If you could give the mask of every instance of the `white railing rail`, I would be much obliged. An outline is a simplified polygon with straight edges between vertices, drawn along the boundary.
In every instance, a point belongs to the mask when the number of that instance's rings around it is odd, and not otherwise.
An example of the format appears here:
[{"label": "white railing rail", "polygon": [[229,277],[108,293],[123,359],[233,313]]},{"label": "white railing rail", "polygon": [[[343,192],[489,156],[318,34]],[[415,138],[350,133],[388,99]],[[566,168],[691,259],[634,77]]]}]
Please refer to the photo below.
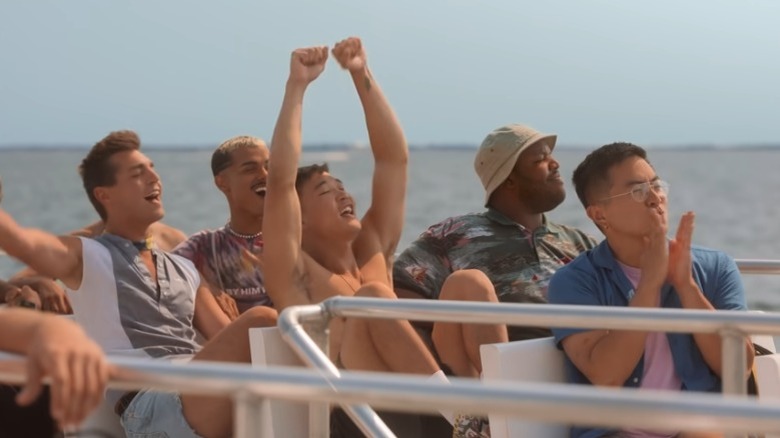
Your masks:
[{"label": "white railing rail", "polygon": [[[177,364],[161,361],[110,357],[109,361],[119,370],[109,383],[109,387],[125,390],[146,388],[192,394],[232,396],[237,401],[235,434],[237,438],[256,436],[257,430],[249,427],[257,417],[257,404],[267,397],[302,402],[353,404],[366,403],[384,409],[406,412],[436,412],[441,409],[485,415],[490,412],[544,421],[621,428],[633,427],[650,428],[658,427],[658,419],[663,418],[664,427],[679,430],[715,430],[733,433],[760,432],[780,432],[780,403],[748,397],[694,393],[651,393],[629,390],[596,388],[578,385],[501,382],[482,382],[466,379],[452,379],[450,384],[432,381],[424,377],[383,373],[342,372],[339,378],[333,379],[309,369],[286,367],[251,368],[250,366],[220,362],[196,362]],[[20,384],[23,380],[23,358],[0,358],[0,381]]]},{"label": "white railing rail", "polygon": [[[278,324],[283,337],[308,365],[325,370],[335,378],[338,372],[325,354],[304,330],[303,323],[322,329],[317,334],[319,345],[327,345],[327,323],[334,317],[417,320],[468,323],[496,323],[523,326],[564,327],[590,329],[634,330],[691,333],[717,333],[722,337],[723,393],[737,396],[746,394],[746,360],[745,337],[751,334],[780,335],[780,313],[752,313],[741,311],[718,311],[675,309],[644,309],[589,306],[459,302],[449,301],[333,297],[318,305],[288,307],[279,317]],[[358,416],[352,416],[357,423],[364,421]]]},{"label": "white railing rail", "polygon": [[775,275],[780,275],[780,260],[756,259],[735,259],[736,263],[739,269],[742,274],[752,274]]}]

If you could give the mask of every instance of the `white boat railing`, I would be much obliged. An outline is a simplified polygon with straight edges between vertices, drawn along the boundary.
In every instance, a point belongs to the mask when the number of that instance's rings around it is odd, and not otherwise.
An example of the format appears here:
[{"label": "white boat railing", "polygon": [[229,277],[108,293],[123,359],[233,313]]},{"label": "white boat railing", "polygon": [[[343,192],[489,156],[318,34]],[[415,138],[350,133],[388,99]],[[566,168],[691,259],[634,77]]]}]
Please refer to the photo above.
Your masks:
[{"label": "white boat railing", "polygon": [[[334,297],[318,305],[291,307],[280,314],[279,327],[283,337],[315,371],[295,370],[271,367],[261,370],[232,364],[197,362],[186,365],[112,358],[122,373],[111,381],[111,387],[126,389],[153,388],[200,394],[230,394],[235,402],[235,437],[254,436],[256,421],[262,421],[260,406],[270,397],[320,404],[321,409],[312,411],[312,435],[328,436],[328,403],[340,403],[362,431],[370,436],[394,436],[367,404],[393,410],[423,412],[450,410],[482,414],[493,412],[545,421],[614,427],[658,427],[657,418],[664,418],[665,427],[683,430],[719,430],[729,432],[780,432],[780,405],[745,397],[746,355],[743,338],[749,334],[780,335],[780,314],[757,314],[734,311],[717,312],[673,309],[602,308],[590,306],[564,306],[503,303],[497,304],[415,300],[393,300]],[[443,385],[410,376],[341,372],[327,357],[328,323],[332,317],[399,319],[469,323],[499,323],[522,326],[566,327],[592,329],[625,329],[691,333],[718,333],[723,339],[723,395],[681,393],[672,395],[652,394],[568,385],[540,384],[491,384],[453,379],[453,385]],[[780,274],[780,260],[737,260],[740,270],[746,274]],[[8,371],[9,360],[0,360],[0,379],[20,381],[23,373],[20,368]],[[314,339],[307,334],[302,324],[307,324]],[[22,360],[16,359],[9,362],[18,366]]]},{"label": "white boat railing", "polygon": [[[486,415],[490,412],[551,422],[570,423],[592,426],[654,428],[661,417],[665,428],[680,430],[715,430],[732,433],[761,432],[780,432],[780,403],[755,398],[697,393],[650,393],[631,390],[597,388],[579,385],[501,382],[484,382],[453,378],[449,384],[429,380],[425,377],[384,373],[343,372],[339,378],[331,378],[311,369],[271,366],[259,369],[244,365],[215,362],[193,362],[182,364],[151,360],[110,357],[109,361],[119,370],[109,381],[109,387],[123,390],[144,389],[168,390],[188,394],[217,395],[231,396],[236,401],[234,437],[239,438],[257,436],[260,404],[267,398],[304,402],[351,404],[366,403],[379,408],[404,412],[434,412],[446,410]],[[23,381],[23,358],[0,358],[0,380],[18,384]]]},{"label": "white boat railing", "polygon": [[[741,311],[718,311],[675,309],[647,309],[562,305],[548,305],[505,303],[484,303],[447,301],[333,297],[318,305],[288,307],[279,317],[278,324],[283,337],[306,363],[337,379],[339,372],[318,345],[327,345],[327,325],[332,317],[416,320],[467,323],[495,323],[522,326],[563,327],[590,329],[632,330],[689,333],[718,333],[722,339],[722,371],[723,393],[738,396],[746,395],[746,357],[745,338],[751,334],[780,335],[780,313],[752,313]],[[303,323],[320,328],[316,342],[304,331]],[[352,416],[357,423],[364,420],[358,416]],[[369,426],[358,424],[362,429]]]},{"label": "white boat railing", "polygon": [[746,274],[780,275],[780,260],[756,259],[736,259],[735,261],[741,273]]}]

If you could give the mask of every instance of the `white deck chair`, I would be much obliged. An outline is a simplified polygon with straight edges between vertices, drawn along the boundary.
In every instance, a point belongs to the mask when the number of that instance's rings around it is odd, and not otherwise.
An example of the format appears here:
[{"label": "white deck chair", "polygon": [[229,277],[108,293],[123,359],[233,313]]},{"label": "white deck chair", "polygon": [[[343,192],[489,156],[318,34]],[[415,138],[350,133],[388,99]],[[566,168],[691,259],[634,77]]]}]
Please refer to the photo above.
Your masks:
[{"label": "white deck chair", "polygon": [[[487,381],[502,380],[566,383],[564,367],[564,353],[558,350],[552,337],[498,344],[483,344],[480,350],[483,367],[483,379]],[[564,425],[529,421],[524,419],[512,418],[500,415],[489,415],[491,433],[494,438],[556,438],[568,436],[568,426]],[[757,383],[760,397],[780,398],[780,354],[756,357],[755,363]],[[776,351],[773,337],[766,335],[756,335],[751,338],[753,342],[772,351]],[[767,438],[780,438],[780,436],[767,436]]]},{"label": "white deck chair", "polygon": [[[561,383],[566,382],[564,367],[564,357],[562,352],[556,348],[555,343],[552,337],[496,344],[486,344],[481,346],[480,350],[483,369],[483,380],[488,381],[504,380]],[[491,437],[496,438],[518,437],[527,438],[560,438],[567,437],[569,429],[567,425],[536,422],[525,419],[508,417],[501,415],[489,414]]]},{"label": "white deck chair", "polygon": [[[752,336],[753,342],[762,346],[774,352],[775,354],[761,356],[757,356],[754,361],[754,371],[756,383],[758,390],[759,398],[773,399],[777,400],[780,399],[780,355],[776,351],[775,345],[772,337],[767,335]],[[764,438],[780,438],[779,434],[766,434]]]},{"label": "white deck chair", "polygon": [[[271,409],[270,416],[264,411],[264,418],[271,418],[270,424],[266,422],[262,424],[262,430],[259,436],[268,437],[309,437],[309,406],[305,403],[276,400],[271,400],[263,406]],[[262,367],[266,365],[293,366],[305,366],[289,346],[282,338],[278,328],[274,327],[249,329],[251,362],[253,367]]]}]

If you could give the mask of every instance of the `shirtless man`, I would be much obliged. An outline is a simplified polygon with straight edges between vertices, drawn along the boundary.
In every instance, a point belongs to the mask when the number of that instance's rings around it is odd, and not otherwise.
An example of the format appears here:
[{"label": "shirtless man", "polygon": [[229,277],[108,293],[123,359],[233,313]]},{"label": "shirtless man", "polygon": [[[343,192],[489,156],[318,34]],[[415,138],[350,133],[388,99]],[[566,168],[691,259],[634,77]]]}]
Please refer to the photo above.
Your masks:
[{"label": "shirtless man", "polygon": [[[213,329],[223,315],[211,294],[198,291],[199,275],[190,261],[149,245],[150,227],[163,218],[162,184],[152,162],[140,150],[140,138],[130,130],[112,133],[96,144],[82,162],[81,174],[88,197],[105,222],[105,233],[93,239],[71,236],[57,237],[43,231],[21,227],[0,208],[0,248],[44,275],[60,279],[67,288],[76,318],[88,334],[109,354],[170,360],[185,359],[249,363],[248,328],[275,325],[277,313],[266,307],[252,308],[217,334]],[[165,432],[169,437],[222,437],[232,435],[232,403],[229,398],[183,395],[142,390],[123,394],[115,407],[128,436]],[[209,340],[202,348],[195,340],[195,328]]]},{"label": "shirtless man", "polygon": [[[264,260],[267,289],[279,311],[291,305],[317,303],[336,295],[394,298],[391,281],[392,258],[403,226],[408,151],[403,132],[389,104],[369,71],[360,39],[350,38],[337,44],[333,50],[334,57],[351,75],[364,109],[368,133],[375,161],[372,202],[362,220],[357,219],[354,200],[345,190],[341,181],[329,174],[326,166],[310,166],[297,170],[301,149],[301,125],[303,97],[308,86],[324,70],[328,55],[328,47],[314,47],[295,50],[292,54],[289,76],[282,106],[273,136],[264,221],[265,250],[274,256]],[[432,375],[441,370],[407,321],[351,320],[337,321],[332,325],[331,352],[336,362],[351,370],[389,371]]]}]

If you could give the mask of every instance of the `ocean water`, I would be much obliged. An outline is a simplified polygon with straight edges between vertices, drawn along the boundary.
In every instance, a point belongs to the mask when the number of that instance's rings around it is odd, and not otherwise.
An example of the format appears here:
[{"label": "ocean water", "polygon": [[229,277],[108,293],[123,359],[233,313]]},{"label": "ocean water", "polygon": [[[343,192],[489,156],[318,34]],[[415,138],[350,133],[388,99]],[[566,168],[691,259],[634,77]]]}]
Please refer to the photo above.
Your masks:
[{"label": "ocean water", "polygon": [[[661,177],[670,183],[670,228],[673,233],[681,213],[690,210],[697,212],[694,243],[724,250],[735,258],[780,259],[780,150],[697,150],[649,149],[649,157]],[[27,150],[0,150],[0,169],[5,195],[3,207],[23,225],[64,233],[98,220],[84,193],[76,169],[86,150],[32,149]],[[400,252],[428,226],[450,216],[482,210],[483,191],[471,165],[475,151],[471,149],[420,149],[411,151],[405,228],[399,247]],[[199,230],[222,226],[228,218],[226,201],[214,186],[209,167],[211,150],[166,150],[150,148],[144,151],[154,160],[164,184],[165,222],[190,234]],[[356,199],[359,213],[364,212],[369,203],[372,166],[370,151],[358,149],[345,151],[305,152],[301,164],[326,161]],[[601,235],[586,217],[570,184],[571,172],[587,153],[585,149],[559,149],[554,152],[567,182],[567,200],[548,216],[553,221],[579,227],[601,240]],[[780,310],[780,276],[749,275],[744,277],[749,304],[752,308]],[[6,278],[21,268],[19,263],[7,257],[0,257],[0,278]]]}]

